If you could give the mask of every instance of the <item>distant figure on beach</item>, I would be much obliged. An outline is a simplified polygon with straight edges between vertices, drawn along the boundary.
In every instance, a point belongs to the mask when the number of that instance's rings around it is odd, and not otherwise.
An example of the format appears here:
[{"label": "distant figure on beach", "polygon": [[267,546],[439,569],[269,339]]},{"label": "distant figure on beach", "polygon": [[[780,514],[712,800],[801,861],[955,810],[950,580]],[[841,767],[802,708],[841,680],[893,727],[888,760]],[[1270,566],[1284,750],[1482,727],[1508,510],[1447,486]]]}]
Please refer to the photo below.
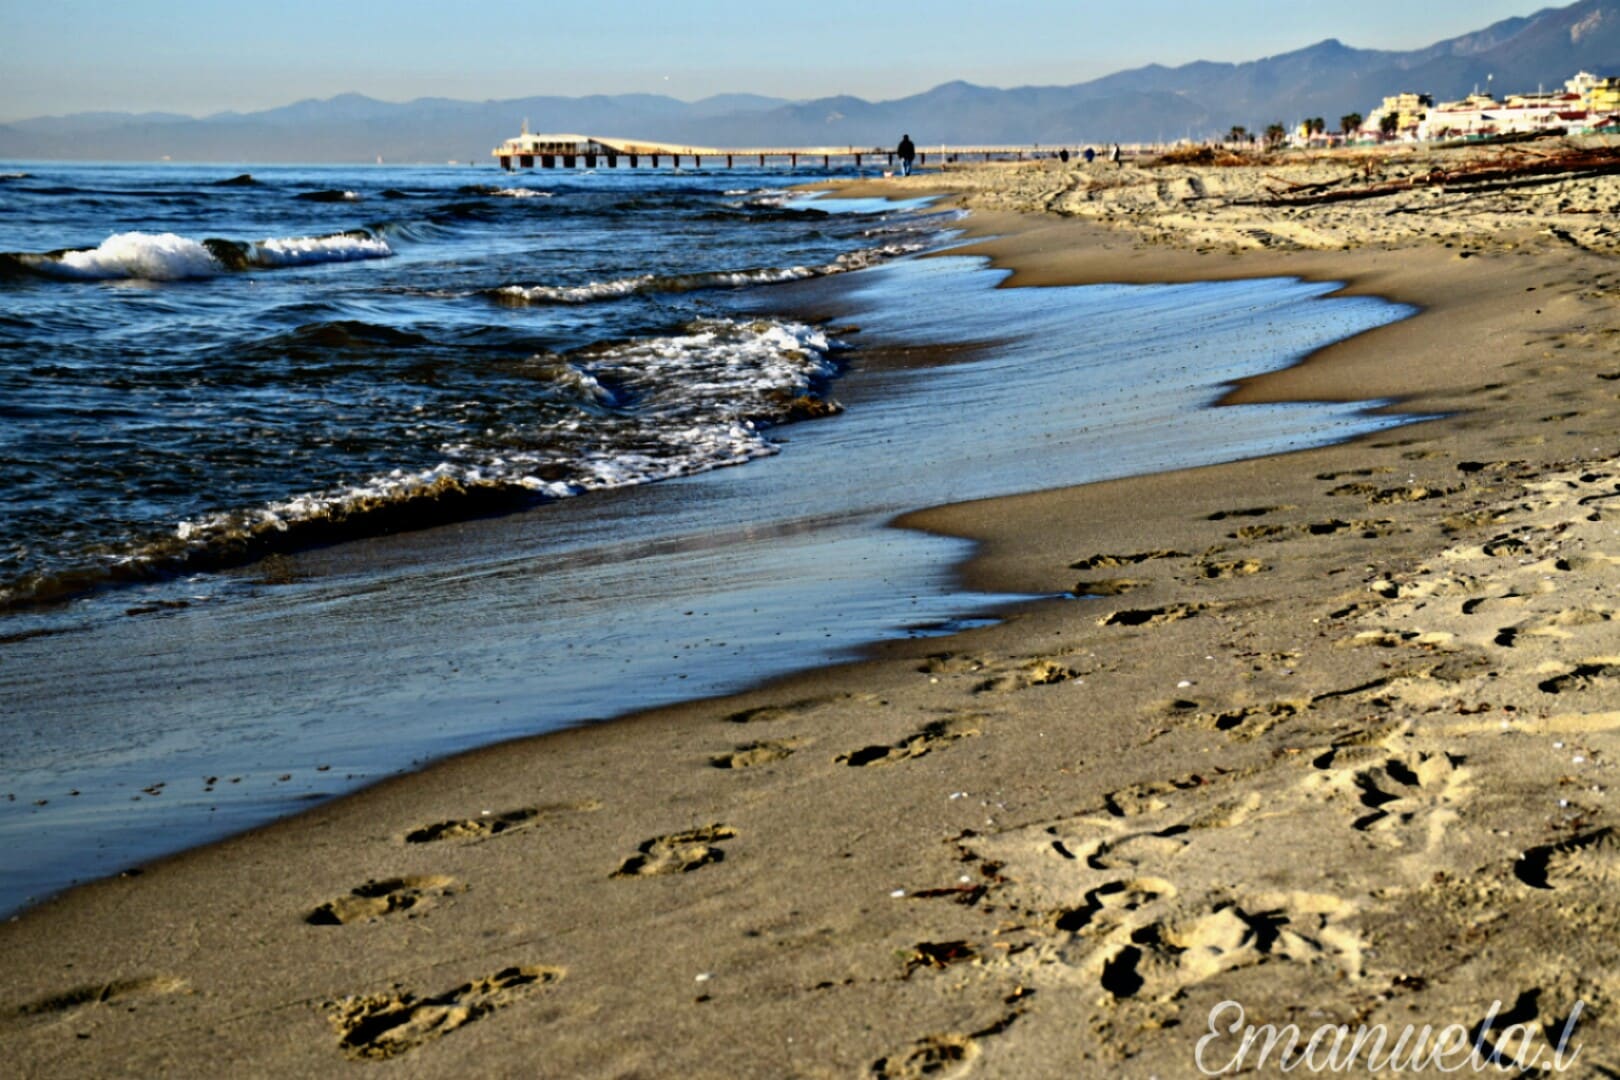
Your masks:
[{"label": "distant figure on beach", "polygon": [[1087,165],[1093,164],[1096,156],[1096,152],[1094,148],[1087,146],[1083,152],[1084,159]]},{"label": "distant figure on beach", "polygon": [[1070,159],[1070,152],[1064,147],[1059,154],[1060,161],[1066,165]]},{"label": "distant figure on beach", "polygon": [[907,176],[911,174],[916,151],[909,134],[904,133],[895,153],[901,162],[901,176]]},{"label": "distant figure on beach", "polygon": [[1120,146],[1118,144],[1114,144],[1110,153],[1110,160],[1117,167],[1122,167],[1122,158]]}]

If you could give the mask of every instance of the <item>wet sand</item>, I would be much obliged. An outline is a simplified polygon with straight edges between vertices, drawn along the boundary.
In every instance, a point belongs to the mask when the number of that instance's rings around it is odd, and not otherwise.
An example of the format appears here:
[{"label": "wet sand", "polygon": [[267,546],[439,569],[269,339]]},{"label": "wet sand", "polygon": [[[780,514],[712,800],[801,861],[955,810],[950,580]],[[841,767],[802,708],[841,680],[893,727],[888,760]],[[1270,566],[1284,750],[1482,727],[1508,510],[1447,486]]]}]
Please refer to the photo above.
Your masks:
[{"label": "wet sand", "polygon": [[[748,692],[472,753],[252,834],[63,896],[0,931],[6,975],[0,1029],[19,1074],[215,1074],[224,1061],[284,1075],[333,1075],[382,1057],[421,1075],[1186,1076],[1215,1005],[1233,999],[1254,1023],[1487,1025],[1555,1031],[1581,1002],[1581,1067],[1614,1069],[1620,945],[1611,885],[1620,874],[1609,755],[1620,750],[1620,651],[1610,602],[1619,573],[1615,273],[1609,256],[1550,230],[1536,205],[1456,224],[1455,237],[1360,234],[1331,252],[1292,244],[1217,250],[1181,206],[1103,225],[1007,195],[1069,176],[920,177],[880,189],[911,194],[958,181],[983,253],[1015,271],[1010,285],[1301,276],[1417,305],[1424,313],[1327,348],[1285,372],[1242,381],[1230,402],[1394,399],[1393,411],[1444,418],[1300,453],[945,507],[908,516],[905,525],[979,541],[966,583],[990,591],[1077,596],[1018,607],[1003,624],[941,640],[890,643],[865,662],[821,669]],[[1205,1055],[1218,1066],[1237,1049],[1227,1041]]]}]

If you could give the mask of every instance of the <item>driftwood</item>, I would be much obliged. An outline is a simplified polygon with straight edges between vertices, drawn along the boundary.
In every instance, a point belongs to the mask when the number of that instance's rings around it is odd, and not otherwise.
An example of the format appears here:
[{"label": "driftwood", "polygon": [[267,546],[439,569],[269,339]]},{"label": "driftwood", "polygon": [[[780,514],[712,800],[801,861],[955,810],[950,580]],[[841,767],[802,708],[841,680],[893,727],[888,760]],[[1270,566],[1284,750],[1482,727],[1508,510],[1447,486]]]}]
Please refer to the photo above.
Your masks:
[{"label": "driftwood", "polygon": [[1379,198],[1420,188],[1435,187],[1461,191],[1487,191],[1549,183],[1620,172],[1620,148],[1600,148],[1585,150],[1571,150],[1529,161],[1492,161],[1450,169],[1435,168],[1428,173],[1379,184],[1328,191],[1315,191],[1276,195],[1269,198],[1242,200],[1237,205],[1277,207],[1302,206]]}]

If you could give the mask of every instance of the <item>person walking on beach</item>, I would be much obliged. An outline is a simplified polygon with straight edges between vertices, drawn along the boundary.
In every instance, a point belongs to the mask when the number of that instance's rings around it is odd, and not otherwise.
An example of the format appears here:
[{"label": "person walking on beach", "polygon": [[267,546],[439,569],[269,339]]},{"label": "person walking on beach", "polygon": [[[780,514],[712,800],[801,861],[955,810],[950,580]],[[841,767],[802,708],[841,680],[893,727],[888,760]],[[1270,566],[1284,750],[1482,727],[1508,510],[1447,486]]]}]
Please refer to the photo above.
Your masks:
[{"label": "person walking on beach", "polygon": [[916,151],[909,134],[904,133],[895,153],[901,162],[901,176],[907,176],[911,174]]},{"label": "person walking on beach", "polygon": [[1122,167],[1122,158],[1120,146],[1116,142],[1110,152],[1110,160],[1117,168]]}]

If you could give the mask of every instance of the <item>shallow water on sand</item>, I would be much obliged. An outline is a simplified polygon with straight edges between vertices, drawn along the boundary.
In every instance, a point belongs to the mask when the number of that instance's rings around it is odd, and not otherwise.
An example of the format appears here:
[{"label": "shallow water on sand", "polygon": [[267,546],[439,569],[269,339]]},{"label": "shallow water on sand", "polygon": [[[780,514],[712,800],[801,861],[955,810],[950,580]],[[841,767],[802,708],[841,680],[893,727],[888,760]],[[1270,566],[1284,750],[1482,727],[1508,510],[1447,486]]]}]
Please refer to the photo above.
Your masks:
[{"label": "shallow water on sand", "polygon": [[[452,751],[753,684],[902,634],[944,631],[1016,599],[962,593],[951,572],[969,545],[885,527],[897,513],[923,506],[1228,460],[1333,442],[1397,422],[1345,404],[1210,407],[1228,380],[1282,367],[1321,346],[1411,313],[1373,298],[1327,297],[1333,286],[1276,280],[1156,287],[995,289],[1005,276],[976,259],[949,256],[893,262],[818,285],[758,289],[747,302],[777,312],[834,302],[859,328],[851,370],[833,385],[844,415],[778,429],[783,453],[737,468],[559,502],[514,515],[340,545],[219,576],[199,576],[83,603],[39,628],[64,631],[0,646],[0,692],[9,737],[0,762],[15,801],[0,803],[0,843],[8,851],[0,908],[270,819]],[[878,345],[980,344],[943,365],[863,366]]]}]

